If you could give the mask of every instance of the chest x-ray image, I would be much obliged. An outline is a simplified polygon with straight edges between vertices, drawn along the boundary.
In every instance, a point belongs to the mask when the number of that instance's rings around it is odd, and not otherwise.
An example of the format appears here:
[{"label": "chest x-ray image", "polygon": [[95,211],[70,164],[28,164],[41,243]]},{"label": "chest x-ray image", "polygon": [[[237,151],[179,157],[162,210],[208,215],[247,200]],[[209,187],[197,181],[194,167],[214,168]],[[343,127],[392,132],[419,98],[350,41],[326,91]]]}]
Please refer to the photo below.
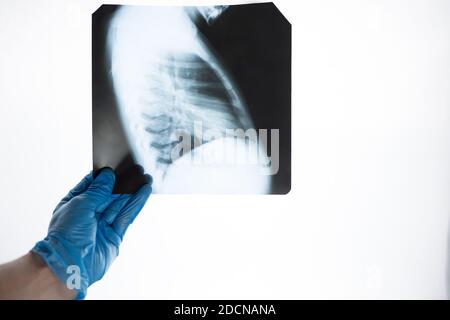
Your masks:
[{"label": "chest x-ray image", "polygon": [[93,154],[94,170],[107,166],[114,169],[118,177],[115,191],[121,193],[133,192],[142,182],[144,172],[152,175],[154,193],[285,194],[290,191],[291,153],[291,28],[289,23],[272,3],[246,5],[189,7],[173,6],[131,6],[103,5],[93,15],[92,33],[93,63]]}]

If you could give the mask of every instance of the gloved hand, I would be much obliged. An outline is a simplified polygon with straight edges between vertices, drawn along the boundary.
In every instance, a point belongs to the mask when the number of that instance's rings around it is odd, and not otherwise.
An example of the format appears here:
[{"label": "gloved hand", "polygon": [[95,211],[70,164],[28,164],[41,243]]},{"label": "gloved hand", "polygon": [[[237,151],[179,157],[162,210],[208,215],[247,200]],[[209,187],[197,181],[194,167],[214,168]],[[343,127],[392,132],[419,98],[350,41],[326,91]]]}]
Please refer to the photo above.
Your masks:
[{"label": "gloved hand", "polygon": [[[144,185],[134,194],[111,194],[116,180],[113,171],[108,168],[102,170],[94,180],[92,172],[88,175],[62,199],[55,209],[50,224],[47,237],[36,244],[32,250],[42,258],[61,282],[67,284],[68,280],[72,281],[72,289],[78,290],[77,300],[85,297],[87,289],[91,284],[101,279],[119,252],[119,246],[128,227],[139,213],[151,193],[151,177],[147,175],[148,183]],[[78,276],[79,271],[79,281],[71,275]]]}]

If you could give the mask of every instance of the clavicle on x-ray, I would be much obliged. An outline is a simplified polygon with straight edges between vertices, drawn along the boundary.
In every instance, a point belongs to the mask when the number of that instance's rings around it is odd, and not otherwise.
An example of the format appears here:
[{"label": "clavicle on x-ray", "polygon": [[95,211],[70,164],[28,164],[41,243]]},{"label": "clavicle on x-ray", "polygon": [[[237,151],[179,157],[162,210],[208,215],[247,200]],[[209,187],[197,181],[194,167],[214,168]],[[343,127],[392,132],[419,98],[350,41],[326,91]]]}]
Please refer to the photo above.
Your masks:
[{"label": "clavicle on x-ray", "polygon": [[[290,184],[290,162],[281,157],[290,157],[290,128],[275,121],[273,126],[255,125],[253,114],[263,113],[269,108],[247,100],[246,93],[234,77],[240,71],[234,71],[222,57],[225,51],[246,49],[216,34],[207,35],[223,28],[233,16],[240,13],[232,10],[249,6],[222,6],[190,7],[168,6],[104,6],[93,15],[93,64],[101,64],[105,68],[93,67],[93,97],[94,169],[106,166],[112,167],[119,174],[117,192],[132,192],[133,184],[124,180],[134,179],[127,168],[133,165],[139,165],[142,171],[153,176],[154,193],[242,193],[249,194],[286,193],[275,190],[273,178],[280,174],[280,164],[288,166],[282,170],[289,177],[280,183]],[[268,93],[257,92],[265,88],[245,85],[249,92],[248,96]],[[221,37],[230,43],[230,50],[222,50],[211,39],[219,43]],[[265,68],[271,69],[270,52],[260,51],[260,55],[268,54]],[[255,37],[246,29],[245,20],[239,17],[243,22],[241,34]],[[290,109],[290,105],[274,105],[270,108]],[[283,141],[284,135],[279,132],[288,131],[289,141]],[[288,154],[284,153],[283,143],[289,147]],[[290,43],[286,57],[290,63]],[[290,110],[285,112],[290,118]]]}]

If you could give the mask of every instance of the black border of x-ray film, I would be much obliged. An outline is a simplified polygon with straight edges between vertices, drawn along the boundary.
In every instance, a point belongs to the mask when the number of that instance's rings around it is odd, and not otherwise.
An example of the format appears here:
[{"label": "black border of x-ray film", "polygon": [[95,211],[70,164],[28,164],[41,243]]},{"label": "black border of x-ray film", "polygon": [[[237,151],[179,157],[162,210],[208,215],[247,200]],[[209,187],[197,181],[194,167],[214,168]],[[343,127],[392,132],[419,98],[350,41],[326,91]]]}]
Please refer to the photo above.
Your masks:
[{"label": "black border of x-ray film", "polygon": [[[256,4],[232,5],[211,25],[198,23],[197,27],[219,56],[220,60],[230,73],[246,103],[256,129],[279,129],[279,172],[272,176],[271,194],[287,194],[291,188],[291,25],[273,3],[260,3]],[[117,178],[115,193],[130,193],[136,190],[145,180],[142,174],[142,169],[135,163],[123,129],[120,122],[117,103],[109,74],[110,64],[106,57],[106,35],[108,24],[114,13],[120,6],[116,5],[102,5],[92,16],[92,113],[93,135],[93,168],[95,172],[102,167],[108,166],[116,170]]]}]

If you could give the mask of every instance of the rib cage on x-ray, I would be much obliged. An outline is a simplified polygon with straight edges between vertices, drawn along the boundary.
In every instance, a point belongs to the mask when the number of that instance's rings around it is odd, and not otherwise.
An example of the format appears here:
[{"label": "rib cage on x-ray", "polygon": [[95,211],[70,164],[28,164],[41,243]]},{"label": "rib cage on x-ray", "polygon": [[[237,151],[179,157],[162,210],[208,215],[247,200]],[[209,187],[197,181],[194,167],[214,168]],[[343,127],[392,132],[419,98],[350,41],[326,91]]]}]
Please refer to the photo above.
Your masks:
[{"label": "rib cage on x-ray", "polygon": [[[201,122],[203,129],[215,129],[223,132],[227,129],[252,128],[252,122],[237,88],[233,85],[231,78],[197,30],[193,19],[202,17],[209,22],[224,8],[213,10],[198,10],[194,8],[172,7],[141,7],[125,6],[118,10],[111,21],[108,33],[108,46],[111,62],[111,75],[123,125],[128,138],[133,141],[131,145],[136,160],[152,173],[156,187],[163,181],[167,169],[175,159],[171,155],[172,147],[179,142],[173,131],[181,129],[202,143],[209,142],[196,136],[193,130],[195,122]],[[199,13],[197,17],[193,12]]]}]

